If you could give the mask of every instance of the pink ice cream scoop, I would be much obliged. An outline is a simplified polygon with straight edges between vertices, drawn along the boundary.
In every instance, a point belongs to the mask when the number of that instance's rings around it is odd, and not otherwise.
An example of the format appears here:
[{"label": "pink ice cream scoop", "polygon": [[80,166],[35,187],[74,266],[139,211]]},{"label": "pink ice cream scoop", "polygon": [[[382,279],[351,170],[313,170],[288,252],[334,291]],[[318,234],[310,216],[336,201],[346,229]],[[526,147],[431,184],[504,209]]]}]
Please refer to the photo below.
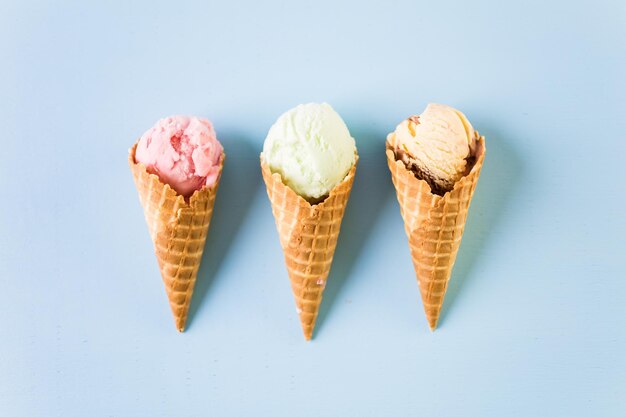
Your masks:
[{"label": "pink ice cream scoop", "polygon": [[210,121],[202,118],[185,116],[173,116],[160,120],[141,137],[136,148],[135,158],[136,162],[143,164],[149,172],[158,176],[162,182],[168,184],[176,191],[185,197],[189,197],[196,191],[205,186],[210,187],[214,185],[220,173],[220,165],[223,153],[223,147],[217,139],[213,126]]}]

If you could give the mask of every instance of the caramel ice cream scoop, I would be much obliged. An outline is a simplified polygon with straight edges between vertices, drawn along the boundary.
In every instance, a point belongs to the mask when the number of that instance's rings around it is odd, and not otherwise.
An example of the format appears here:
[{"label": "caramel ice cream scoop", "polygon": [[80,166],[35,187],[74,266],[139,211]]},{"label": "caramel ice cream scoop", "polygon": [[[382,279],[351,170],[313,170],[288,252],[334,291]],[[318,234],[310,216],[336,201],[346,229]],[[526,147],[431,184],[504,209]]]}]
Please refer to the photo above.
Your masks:
[{"label": "caramel ice cream scoop", "polygon": [[388,138],[389,145],[393,148],[398,159],[402,160],[408,168],[414,171],[417,177],[428,182],[432,189],[433,193],[441,195],[452,189],[454,185],[472,166],[468,163],[475,146],[475,136],[473,128],[463,113],[451,107],[440,104],[429,104],[422,114],[418,116],[412,116],[400,123]]}]

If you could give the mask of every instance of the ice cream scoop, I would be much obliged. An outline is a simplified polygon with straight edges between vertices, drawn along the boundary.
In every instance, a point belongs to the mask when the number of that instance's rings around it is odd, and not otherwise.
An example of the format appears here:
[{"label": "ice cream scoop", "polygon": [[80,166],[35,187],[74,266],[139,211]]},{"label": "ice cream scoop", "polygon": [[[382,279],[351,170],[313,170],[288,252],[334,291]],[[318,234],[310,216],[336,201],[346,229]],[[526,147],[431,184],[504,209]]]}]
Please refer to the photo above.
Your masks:
[{"label": "ice cream scoop", "polygon": [[443,194],[453,188],[455,183],[466,174],[471,165],[467,163],[473,153],[476,139],[473,128],[463,113],[451,107],[440,104],[429,104],[421,115],[410,117],[398,125],[393,133],[389,135],[388,142],[394,150],[397,157],[405,163],[408,168],[413,170],[417,177],[428,182],[435,194]]},{"label": "ice cream scoop", "polygon": [[272,173],[280,174],[284,183],[307,201],[318,201],[323,198],[344,179],[356,160],[356,149],[355,142],[341,117],[327,104],[310,103],[298,106],[281,115],[271,128],[265,140],[262,156],[263,161],[268,165]]},{"label": "ice cream scoop", "polygon": [[135,158],[136,162],[143,164],[148,172],[157,175],[161,181],[169,185],[178,193],[187,198],[203,187],[212,187],[216,182],[221,171],[220,164],[224,149],[217,139],[213,126],[210,121],[202,118],[185,116],[172,116],[160,120],[141,137],[136,148]]}]

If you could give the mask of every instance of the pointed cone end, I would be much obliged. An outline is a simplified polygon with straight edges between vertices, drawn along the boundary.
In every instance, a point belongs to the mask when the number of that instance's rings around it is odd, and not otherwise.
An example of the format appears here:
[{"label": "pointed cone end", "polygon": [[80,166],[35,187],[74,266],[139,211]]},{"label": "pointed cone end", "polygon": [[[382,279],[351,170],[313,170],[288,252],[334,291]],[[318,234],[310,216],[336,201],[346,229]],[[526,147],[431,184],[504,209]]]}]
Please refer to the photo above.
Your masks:
[{"label": "pointed cone end", "polygon": [[294,290],[294,295],[296,295],[296,309],[299,316],[301,328],[306,342],[311,340],[315,329],[318,313],[322,298],[321,292],[317,293],[315,299],[301,299]]},{"label": "pointed cone end", "polygon": [[181,333],[185,332],[186,318],[176,318],[176,323],[175,323],[177,330]]},{"label": "pointed cone end", "polygon": [[428,317],[428,322],[431,332],[434,332],[437,326],[438,318],[439,317]]},{"label": "pointed cone end", "polygon": [[305,327],[303,325],[303,333],[306,341],[310,341],[312,338],[313,331],[313,327],[309,326]]},{"label": "pointed cone end", "polygon": [[299,306],[298,311],[300,318],[300,322],[303,334],[306,341],[310,341],[312,338],[315,326],[317,315],[317,310],[312,318],[310,314],[304,312]]}]

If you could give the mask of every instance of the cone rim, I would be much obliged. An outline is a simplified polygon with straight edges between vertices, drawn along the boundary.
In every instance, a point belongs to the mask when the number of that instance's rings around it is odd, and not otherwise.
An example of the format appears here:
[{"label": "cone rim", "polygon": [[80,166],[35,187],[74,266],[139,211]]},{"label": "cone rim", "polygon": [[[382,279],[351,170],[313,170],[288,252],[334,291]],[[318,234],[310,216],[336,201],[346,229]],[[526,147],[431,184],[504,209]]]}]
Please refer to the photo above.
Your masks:
[{"label": "cone rim", "polygon": [[219,164],[219,174],[214,184],[209,187],[205,184],[199,189],[194,191],[190,197],[186,198],[180,194],[167,183],[161,180],[161,178],[157,175],[149,172],[144,164],[136,161],[135,156],[136,150],[139,140],[133,144],[129,151],[128,161],[131,166],[139,166],[150,178],[154,178],[164,187],[165,191],[168,195],[173,195],[181,207],[191,208],[200,197],[201,193],[209,193],[215,191],[218,187],[220,182],[226,155],[223,150],[221,154]]},{"label": "cone rim", "polygon": [[[427,185],[432,195],[437,202],[443,200],[446,196],[454,191],[458,188],[462,187],[466,181],[470,181],[469,177],[477,170],[481,168],[483,163],[486,151],[485,137],[480,135],[476,130],[475,135],[477,144],[473,155],[476,159],[471,169],[466,173],[454,184],[453,188],[445,192],[444,195],[439,195],[432,192],[432,188],[428,182],[413,175],[411,176],[416,180],[414,181],[422,182]],[[410,171],[401,160],[396,159],[395,153],[389,141],[389,137],[395,133],[391,132],[387,137],[385,142],[387,159],[393,161],[396,165],[400,165],[405,171]]]},{"label": "cone rim", "polygon": [[335,194],[337,189],[343,184],[355,176],[356,168],[359,160],[359,156],[357,152],[355,152],[355,159],[350,169],[342,180],[331,189],[324,199],[317,203],[313,204],[297,193],[283,181],[283,178],[281,174],[276,172],[272,172],[268,165],[264,160],[263,153],[260,154],[260,162],[262,170],[268,172],[273,181],[278,181],[286,187],[287,193],[296,198],[300,205],[306,207],[311,208],[318,207],[322,208],[329,199]]}]

